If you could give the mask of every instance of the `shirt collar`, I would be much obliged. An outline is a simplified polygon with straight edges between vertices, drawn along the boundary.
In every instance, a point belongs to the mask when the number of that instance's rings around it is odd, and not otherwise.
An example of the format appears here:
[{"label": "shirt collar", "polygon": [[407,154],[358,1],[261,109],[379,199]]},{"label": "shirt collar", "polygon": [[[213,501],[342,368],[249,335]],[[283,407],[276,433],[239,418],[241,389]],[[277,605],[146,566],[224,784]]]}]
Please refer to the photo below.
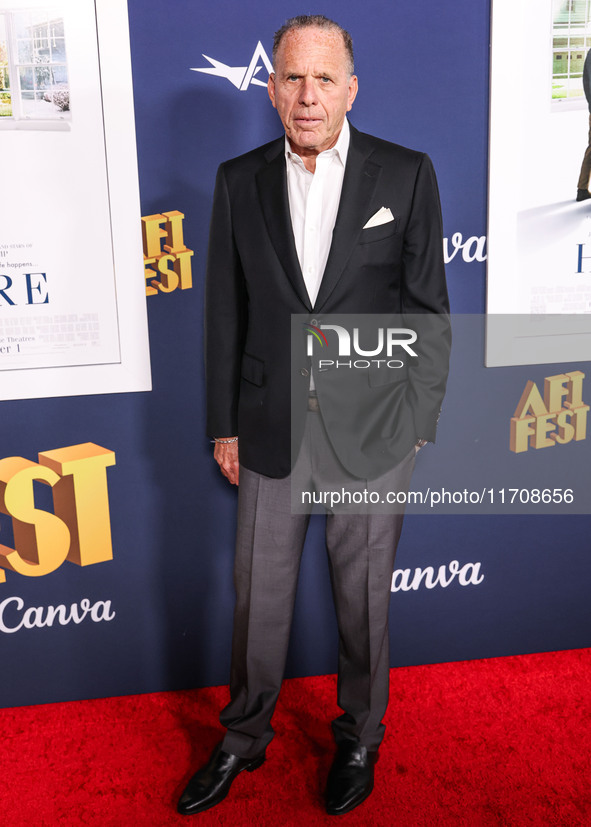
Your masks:
[{"label": "shirt collar", "polygon": [[[336,143],[332,148],[319,154],[324,155],[328,153],[335,153],[344,167],[346,163],[350,140],[350,130],[347,118],[345,117],[342,128]],[[291,159],[295,161],[298,159],[302,163],[300,156],[292,150],[286,134],[285,139],[285,155],[286,159]]]}]

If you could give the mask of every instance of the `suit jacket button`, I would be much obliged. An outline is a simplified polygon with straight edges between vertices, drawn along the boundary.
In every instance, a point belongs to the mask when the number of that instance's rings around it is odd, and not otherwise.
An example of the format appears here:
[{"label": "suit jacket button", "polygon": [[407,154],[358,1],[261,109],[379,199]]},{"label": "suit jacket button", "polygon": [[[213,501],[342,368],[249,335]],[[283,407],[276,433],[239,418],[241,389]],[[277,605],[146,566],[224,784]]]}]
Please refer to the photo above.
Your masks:
[{"label": "suit jacket button", "polygon": [[307,377],[309,376],[309,372],[307,369],[303,368],[301,370],[300,368],[300,373],[303,377]]}]

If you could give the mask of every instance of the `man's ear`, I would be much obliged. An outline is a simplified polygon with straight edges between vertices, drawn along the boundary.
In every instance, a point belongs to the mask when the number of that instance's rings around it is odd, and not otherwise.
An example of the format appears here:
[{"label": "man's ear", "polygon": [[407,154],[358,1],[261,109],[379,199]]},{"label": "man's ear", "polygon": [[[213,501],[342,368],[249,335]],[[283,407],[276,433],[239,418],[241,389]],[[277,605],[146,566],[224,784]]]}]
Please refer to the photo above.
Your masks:
[{"label": "man's ear", "polygon": [[275,96],[275,74],[271,73],[269,76],[267,87],[268,93],[272,104],[276,109]]},{"label": "man's ear", "polygon": [[357,94],[358,88],[358,80],[356,75],[352,75],[349,83],[348,96],[348,102],[347,111],[350,111]]}]

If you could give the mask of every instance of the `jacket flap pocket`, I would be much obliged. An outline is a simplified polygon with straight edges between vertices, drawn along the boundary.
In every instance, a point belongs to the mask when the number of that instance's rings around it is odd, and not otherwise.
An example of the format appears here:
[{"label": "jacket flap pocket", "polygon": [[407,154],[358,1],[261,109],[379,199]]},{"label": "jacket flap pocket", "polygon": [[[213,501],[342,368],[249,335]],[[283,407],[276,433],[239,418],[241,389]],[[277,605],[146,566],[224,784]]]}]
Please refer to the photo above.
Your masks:
[{"label": "jacket flap pocket", "polygon": [[246,353],[244,353],[242,361],[241,372],[241,376],[247,381],[257,386],[262,386],[264,378],[264,362],[261,360]]},{"label": "jacket flap pocket", "polygon": [[[405,365],[399,366],[399,361],[395,359],[385,360],[384,364],[378,367],[371,367],[368,371],[368,382],[371,387],[378,387],[407,380],[408,376],[408,372]],[[388,366],[387,361],[391,362],[391,366]]]}]

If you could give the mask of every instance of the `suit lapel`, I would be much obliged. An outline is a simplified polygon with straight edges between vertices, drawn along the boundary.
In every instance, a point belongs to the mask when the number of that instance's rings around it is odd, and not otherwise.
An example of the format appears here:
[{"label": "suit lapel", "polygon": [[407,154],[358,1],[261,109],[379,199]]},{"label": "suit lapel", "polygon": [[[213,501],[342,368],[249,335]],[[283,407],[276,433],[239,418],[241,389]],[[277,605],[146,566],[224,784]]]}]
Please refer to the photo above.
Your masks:
[{"label": "suit lapel", "polygon": [[[328,259],[314,309],[319,310],[330,296],[339,280],[356,243],[367,217],[369,206],[381,172],[381,166],[369,160],[372,150],[363,139],[363,135],[351,126],[351,137],[341,196]],[[256,176],[258,193],[268,232],[277,255],[298,297],[305,307],[312,309],[297,255],[290,216],[284,153],[284,139],[280,138],[266,153],[267,164]]]},{"label": "suit lapel", "polygon": [[339,280],[367,219],[368,209],[381,172],[381,166],[368,159],[373,149],[365,145],[362,134],[351,126],[351,137],[339,207],[335,224],[331,246],[326,266],[314,309],[320,310],[334,289]]},{"label": "suit lapel", "polygon": [[289,207],[284,152],[284,138],[278,140],[266,154],[267,165],[256,174],[258,192],[268,232],[277,255],[300,301],[311,311],[311,305],[301,270],[295,245]]}]

